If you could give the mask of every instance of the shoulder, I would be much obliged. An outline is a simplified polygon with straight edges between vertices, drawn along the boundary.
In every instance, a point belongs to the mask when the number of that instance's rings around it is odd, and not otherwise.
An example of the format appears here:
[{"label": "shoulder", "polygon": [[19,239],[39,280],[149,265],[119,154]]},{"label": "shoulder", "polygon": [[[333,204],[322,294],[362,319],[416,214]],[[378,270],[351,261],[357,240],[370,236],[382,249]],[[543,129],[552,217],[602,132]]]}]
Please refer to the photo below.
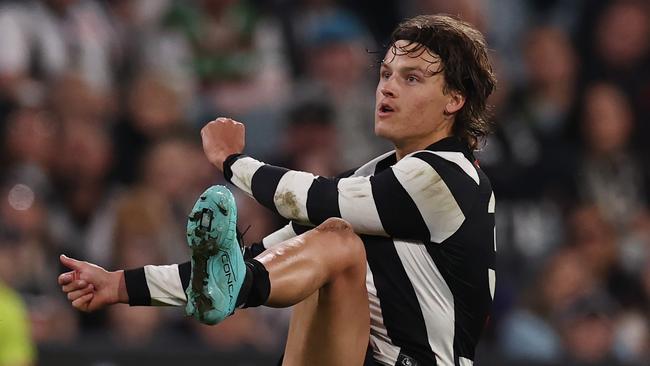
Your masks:
[{"label": "shoulder", "polygon": [[422,150],[414,153],[406,157],[396,164],[394,168],[403,170],[415,167],[422,169],[430,169],[436,172],[439,177],[448,184],[464,186],[468,189],[477,189],[481,181],[481,176],[480,171],[473,161],[470,161],[462,152]]},{"label": "shoulder", "polygon": [[402,184],[418,184],[422,190],[431,192],[430,198],[439,201],[443,198],[453,199],[460,208],[463,213],[467,215],[480,195],[481,186],[485,184],[485,176],[462,152],[437,151],[424,150],[414,153],[400,160],[393,168],[396,175],[401,176]]}]

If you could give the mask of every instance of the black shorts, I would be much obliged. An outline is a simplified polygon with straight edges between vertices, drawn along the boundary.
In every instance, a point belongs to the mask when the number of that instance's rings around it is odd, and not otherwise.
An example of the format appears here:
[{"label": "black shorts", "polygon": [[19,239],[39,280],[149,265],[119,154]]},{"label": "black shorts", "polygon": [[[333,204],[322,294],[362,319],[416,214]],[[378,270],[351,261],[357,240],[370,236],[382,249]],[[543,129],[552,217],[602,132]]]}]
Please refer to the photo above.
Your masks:
[{"label": "black shorts", "polygon": [[381,366],[380,364],[376,362],[372,356],[372,349],[370,348],[368,348],[366,354],[363,366]]}]

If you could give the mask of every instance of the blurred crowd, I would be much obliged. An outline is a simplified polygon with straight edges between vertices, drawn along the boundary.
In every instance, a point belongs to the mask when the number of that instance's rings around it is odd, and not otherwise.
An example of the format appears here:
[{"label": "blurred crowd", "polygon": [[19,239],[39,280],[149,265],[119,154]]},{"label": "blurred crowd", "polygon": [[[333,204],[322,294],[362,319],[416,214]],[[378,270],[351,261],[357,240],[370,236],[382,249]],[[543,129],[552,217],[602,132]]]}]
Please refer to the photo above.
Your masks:
[{"label": "blurred crowd", "polygon": [[[216,116],[228,116],[247,124],[247,153],[266,162],[328,176],[350,169],[391,148],[373,135],[374,93],[381,56],[389,33],[400,20],[421,13],[450,13],[475,24],[487,37],[499,83],[491,102],[497,129],[477,155],[494,188],[497,199],[498,282],[492,316],[479,352],[484,360],[543,365],[648,365],[650,359],[650,119],[650,2],[643,0],[194,0],[0,0],[0,318],[0,365],[37,362],[37,346],[102,345],[115,348],[200,347],[220,351],[243,350],[280,355],[290,312],[264,308],[240,311],[223,324],[210,328],[184,318],[182,309],[117,306],[94,314],[75,313],[56,284],[60,252],[113,269],[184,262],[188,254],[184,238],[185,218],[196,197],[209,185],[225,182],[203,156],[198,130]],[[238,192],[241,230],[248,228],[244,241],[254,243],[283,224],[282,220]]]}]

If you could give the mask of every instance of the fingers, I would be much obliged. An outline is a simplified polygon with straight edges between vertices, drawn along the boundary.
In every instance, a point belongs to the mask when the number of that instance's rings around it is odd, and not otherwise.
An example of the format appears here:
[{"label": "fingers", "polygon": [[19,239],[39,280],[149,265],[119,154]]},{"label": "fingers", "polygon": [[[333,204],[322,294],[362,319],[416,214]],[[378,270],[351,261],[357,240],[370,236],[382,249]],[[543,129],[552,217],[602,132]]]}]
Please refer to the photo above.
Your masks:
[{"label": "fingers", "polygon": [[76,272],[74,271],[69,271],[71,272],[66,272],[59,275],[58,280],[58,284],[62,286],[66,285],[73,281],[74,280],[76,276]]},{"label": "fingers", "polygon": [[238,126],[244,126],[242,123],[227,117],[219,117],[214,120],[208,123],[208,125],[221,124],[228,124]]},{"label": "fingers", "polygon": [[72,306],[77,309],[85,312],[89,311],[89,305],[94,295],[91,291],[91,293],[86,294],[72,301]]},{"label": "fingers", "polygon": [[224,122],[236,124],[242,124],[230,118],[226,117],[219,117],[215,119],[215,121],[222,122]]},{"label": "fingers", "polygon": [[94,287],[93,285],[89,285],[79,290],[72,291],[67,293],[68,300],[73,301],[73,302],[79,298],[93,292],[94,291]]},{"label": "fingers", "polygon": [[60,260],[62,264],[68,268],[76,271],[80,271],[83,267],[84,262],[73,259],[61,254],[60,256]]},{"label": "fingers", "polygon": [[[63,292],[67,293],[85,288],[89,285],[86,280],[76,280],[62,286],[61,288]],[[90,286],[94,286],[91,283]]]}]

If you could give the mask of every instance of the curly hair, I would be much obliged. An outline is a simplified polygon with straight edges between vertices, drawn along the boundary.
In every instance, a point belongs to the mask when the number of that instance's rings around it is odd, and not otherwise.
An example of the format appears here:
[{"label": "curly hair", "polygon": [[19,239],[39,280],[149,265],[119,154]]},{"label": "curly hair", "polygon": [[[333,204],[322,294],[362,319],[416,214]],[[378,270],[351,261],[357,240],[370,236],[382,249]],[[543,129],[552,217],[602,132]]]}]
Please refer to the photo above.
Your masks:
[{"label": "curly hair", "polygon": [[392,53],[404,52],[418,58],[424,51],[428,52],[440,60],[439,72],[444,74],[445,86],[443,92],[447,93],[451,90],[455,90],[465,97],[465,105],[456,113],[456,117],[453,127],[453,134],[467,143],[470,149],[475,149],[479,146],[479,142],[492,132],[493,123],[488,117],[489,109],[486,98],[495,90],[496,80],[488,56],[486,43],[482,34],[470,24],[447,15],[420,15],[400,23],[391,36],[389,45],[393,46],[399,40],[409,41],[408,45],[397,49],[391,46]]}]

